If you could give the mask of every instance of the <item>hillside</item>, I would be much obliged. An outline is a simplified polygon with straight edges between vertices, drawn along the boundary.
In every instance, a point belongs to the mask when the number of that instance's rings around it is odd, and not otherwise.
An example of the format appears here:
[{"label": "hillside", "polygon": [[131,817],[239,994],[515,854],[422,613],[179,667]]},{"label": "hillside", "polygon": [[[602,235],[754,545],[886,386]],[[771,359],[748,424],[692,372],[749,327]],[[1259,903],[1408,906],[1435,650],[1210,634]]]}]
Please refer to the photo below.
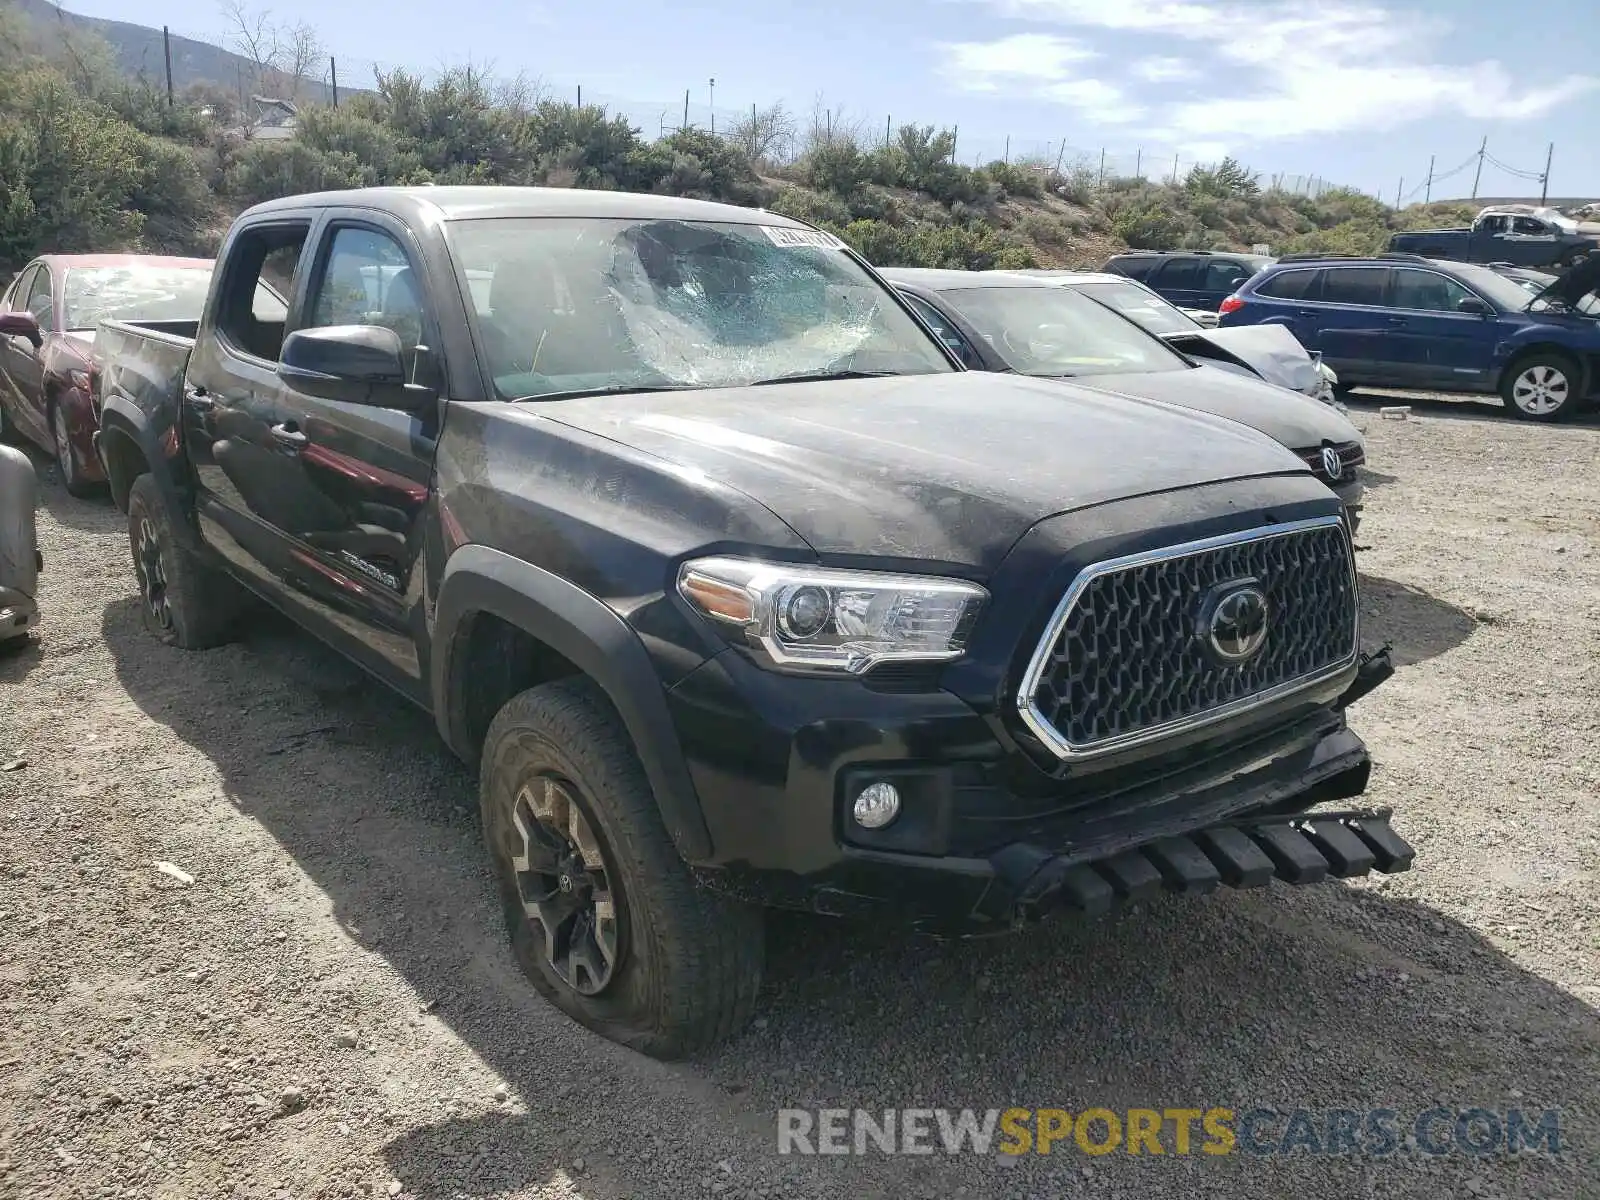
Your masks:
[{"label": "hillside", "polygon": [[[40,250],[79,251],[131,247],[211,254],[234,213],[254,202],[301,191],[391,183],[468,182],[594,187],[663,192],[769,207],[831,228],[878,265],[1095,267],[1123,248],[1246,248],[1264,242],[1274,251],[1373,252],[1393,230],[1467,219],[1473,208],[1438,204],[1395,211],[1363,193],[1332,190],[1315,199],[1262,187],[1256,175],[1234,160],[1191,172],[1177,185],[1098,176],[1086,164],[1058,172],[1040,164],[995,162],[978,169],[955,164],[952,132],[903,125],[890,144],[869,146],[816,120],[809,131],[779,106],[753,115],[716,136],[691,128],[649,142],[622,117],[498,88],[468,67],[445,72],[431,83],[399,70],[379,79],[376,92],[344,93],[338,110],[319,104],[320,82],[284,73],[282,47],[298,39],[300,58],[314,39],[306,29],[279,31],[273,55],[254,59],[198,42],[173,39],[176,105],[167,106],[160,30],[63,14],[42,0],[7,0],[0,8],[0,49],[9,67],[0,77],[0,267],[14,268]],[[299,96],[298,129],[284,140],[255,140],[238,134],[240,93]]]}]

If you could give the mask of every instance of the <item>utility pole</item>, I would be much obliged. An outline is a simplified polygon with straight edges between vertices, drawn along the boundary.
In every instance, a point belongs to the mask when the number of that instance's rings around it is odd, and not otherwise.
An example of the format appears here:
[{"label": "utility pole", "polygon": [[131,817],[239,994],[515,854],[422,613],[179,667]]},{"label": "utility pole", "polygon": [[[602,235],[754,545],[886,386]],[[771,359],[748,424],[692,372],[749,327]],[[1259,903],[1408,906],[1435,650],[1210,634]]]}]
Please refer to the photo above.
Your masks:
[{"label": "utility pole", "polygon": [[1097,190],[1103,190],[1105,175],[1105,167],[1106,151],[1103,147],[1101,152],[1097,186]]},{"label": "utility pole", "polygon": [[685,95],[683,120],[680,132],[686,132],[688,127],[689,117],[690,93],[690,89],[686,89]]},{"label": "utility pole", "polygon": [[1142,146],[1136,150],[1136,169],[1134,174],[1135,178],[1142,180]]},{"label": "utility pole", "polygon": [[167,104],[170,109],[174,103],[174,89],[169,29],[165,24],[162,28],[167,98]]},{"label": "utility pole", "polygon": [[1005,140],[1004,162],[1009,165],[1009,151],[1010,137],[1008,134]]},{"label": "utility pole", "polygon": [[715,116],[714,103],[715,81],[714,77],[709,79],[709,92],[708,107],[710,111],[709,126],[710,133],[715,136]]},{"label": "utility pole", "polygon": [[1431,202],[1431,185],[1434,173],[1436,155],[1431,155],[1425,192],[1425,203]]},{"label": "utility pole", "polygon": [[1483,164],[1486,153],[1487,134],[1483,139],[1477,156],[1478,162],[1474,178],[1474,182],[1470,198],[1476,199],[1478,192]]},{"label": "utility pole", "polygon": [[1399,210],[1401,201],[1401,194],[1403,190],[1404,182],[1404,177],[1401,177],[1396,190],[1396,198],[1394,207]]},{"label": "utility pole", "polygon": [[885,129],[885,141],[884,145],[886,150],[889,148],[891,140],[892,118],[892,114],[886,116]]},{"label": "utility pole", "polygon": [[952,164],[956,162],[956,147],[959,134],[959,126],[958,124],[952,128],[952,137],[951,160]]},{"label": "utility pole", "polygon": [[1179,160],[1179,154],[1175,152],[1172,176],[1172,185],[1177,186]]},{"label": "utility pole", "polygon": [[582,93],[582,86],[580,83],[576,88],[576,105],[580,110],[583,106]]},{"label": "utility pole", "polygon": [[1549,145],[1545,170],[1541,178],[1541,197],[1540,202],[1541,206],[1545,205],[1548,194],[1548,184],[1553,154],[1553,141]]},{"label": "utility pole", "polygon": [[332,107],[337,109],[339,97],[336,60],[334,57],[330,56],[330,67],[332,98]]}]

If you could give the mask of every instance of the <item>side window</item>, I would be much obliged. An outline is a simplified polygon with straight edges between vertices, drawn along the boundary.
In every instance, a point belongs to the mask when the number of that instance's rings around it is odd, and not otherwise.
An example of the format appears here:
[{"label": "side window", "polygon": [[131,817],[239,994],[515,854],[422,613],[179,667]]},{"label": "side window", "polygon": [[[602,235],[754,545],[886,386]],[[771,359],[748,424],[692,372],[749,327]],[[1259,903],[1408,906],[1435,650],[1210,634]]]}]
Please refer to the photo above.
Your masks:
[{"label": "side window", "polygon": [[1519,235],[1532,236],[1547,236],[1550,232],[1543,222],[1536,219],[1525,217],[1516,217],[1513,221],[1512,232]]},{"label": "side window", "polygon": [[55,326],[52,298],[52,278],[48,269],[40,265],[35,272],[26,302],[26,310],[32,313],[37,320],[41,330],[47,332],[53,331]]},{"label": "side window", "polygon": [[1254,273],[1238,262],[1229,260],[1213,260],[1207,265],[1204,289],[1209,292],[1232,292]]},{"label": "side window", "polygon": [[1508,230],[1508,218],[1502,215],[1494,215],[1483,218],[1479,226],[1480,230],[1492,236],[1504,235]]},{"label": "side window", "polygon": [[903,297],[918,315],[922,318],[945,345],[967,366],[973,368],[981,366],[980,358],[964,337],[949,324],[939,312],[926,302],[914,296],[902,293]]},{"label": "side window", "polygon": [[1206,262],[1191,258],[1166,260],[1152,279],[1152,285],[1158,289],[1183,289],[1198,290],[1204,286]]},{"label": "side window", "polygon": [[1321,299],[1326,302],[1359,305],[1378,306],[1383,304],[1389,268],[1369,267],[1339,267],[1327,269],[1324,281]]},{"label": "side window", "polygon": [[294,278],[309,231],[309,223],[257,226],[239,233],[228,253],[227,275],[218,299],[216,331],[234,350],[271,362],[277,362],[282,347],[287,312],[283,298],[292,296]]},{"label": "side window", "polygon": [[1289,300],[1308,300],[1314,298],[1317,289],[1313,286],[1319,271],[1303,269],[1285,271],[1266,279],[1254,289],[1256,295]]},{"label": "side window", "polygon": [[409,377],[415,369],[417,347],[423,342],[424,316],[421,289],[401,245],[389,234],[365,227],[346,226],[335,228],[326,259],[309,300],[309,313],[304,326],[375,325],[391,329],[399,336]]},{"label": "side window", "polygon": [[1108,262],[1106,269],[1137,280],[1146,280],[1158,263],[1156,259],[1149,257],[1129,257],[1114,259]]},{"label": "side window", "polygon": [[12,283],[0,304],[0,310],[8,312],[22,311],[26,309],[26,299],[35,268],[28,267]]},{"label": "side window", "polygon": [[1393,307],[1415,310],[1447,312],[1459,311],[1459,302],[1472,294],[1456,281],[1432,272],[1413,269],[1397,269],[1394,273],[1391,303]]}]

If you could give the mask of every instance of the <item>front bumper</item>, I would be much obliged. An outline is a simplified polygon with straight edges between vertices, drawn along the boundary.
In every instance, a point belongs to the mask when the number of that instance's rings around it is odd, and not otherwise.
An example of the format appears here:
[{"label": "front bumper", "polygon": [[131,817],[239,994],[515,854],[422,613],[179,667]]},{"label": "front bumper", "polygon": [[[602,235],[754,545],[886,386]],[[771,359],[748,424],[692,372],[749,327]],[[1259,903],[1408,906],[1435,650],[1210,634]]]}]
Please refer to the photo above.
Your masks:
[{"label": "front bumper", "polygon": [[[813,758],[809,773],[794,761],[785,781],[748,777],[736,798],[719,788],[705,761],[691,761],[715,843],[735,856],[696,869],[702,884],[755,903],[842,916],[886,918],[935,934],[970,935],[1004,931],[1058,908],[1090,915],[1156,891],[1205,892],[1218,886],[1255,887],[1277,878],[1292,884],[1408,869],[1414,852],[1389,828],[1389,813],[1361,810],[1303,816],[1314,805],[1345,802],[1365,792],[1372,763],[1366,747],[1344,722],[1342,710],[1393,674],[1387,649],[1364,658],[1355,678],[1334,702],[1226,750],[1207,748],[1153,776],[1130,782],[1100,781],[1086,800],[1041,807],[1037,797],[961,783],[959,757],[979,750],[976,738],[951,737],[952,754],[940,761],[933,740],[886,720],[884,726],[904,758],[890,761],[882,742],[861,753],[868,731],[836,718],[827,733],[836,746],[854,748],[825,765]],[[872,835],[849,825],[846,804],[870,779],[887,778],[901,786],[907,804],[897,822]],[[982,797],[982,812],[939,801],[935,770],[955,770],[954,791]],[[934,840],[910,847],[913,833]],[[764,739],[758,736],[744,750],[752,755]]]}]

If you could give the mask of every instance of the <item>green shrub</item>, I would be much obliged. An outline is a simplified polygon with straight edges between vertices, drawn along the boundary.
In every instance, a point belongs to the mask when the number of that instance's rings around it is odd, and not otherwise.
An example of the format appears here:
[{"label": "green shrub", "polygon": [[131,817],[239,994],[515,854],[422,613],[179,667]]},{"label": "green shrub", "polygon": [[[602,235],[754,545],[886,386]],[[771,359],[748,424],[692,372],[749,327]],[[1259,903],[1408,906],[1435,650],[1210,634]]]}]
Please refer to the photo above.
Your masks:
[{"label": "green shrub", "polygon": [[377,174],[349,152],[320,150],[297,140],[251,142],[238,156],[227,172],[225,186],[230,196],[246,206],[290,195],[373,185]]}]

